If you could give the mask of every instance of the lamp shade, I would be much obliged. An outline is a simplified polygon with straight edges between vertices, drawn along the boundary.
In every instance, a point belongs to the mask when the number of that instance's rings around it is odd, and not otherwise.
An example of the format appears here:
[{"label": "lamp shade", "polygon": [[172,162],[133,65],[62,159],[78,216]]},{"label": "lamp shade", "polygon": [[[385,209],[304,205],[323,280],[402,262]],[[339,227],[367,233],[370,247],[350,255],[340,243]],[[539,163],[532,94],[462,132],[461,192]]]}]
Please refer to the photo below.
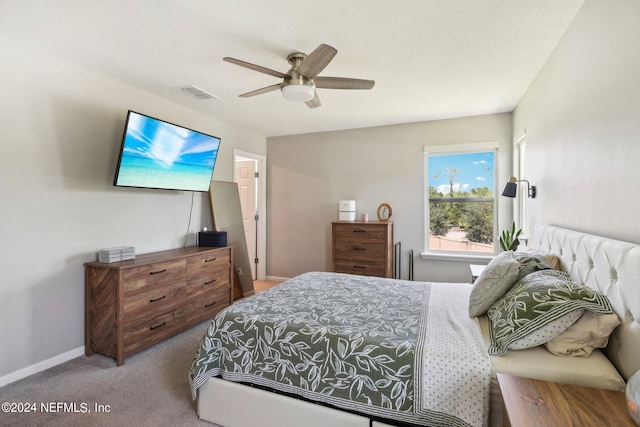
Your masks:
[{"label": "lamp shade", "polygon": [[315,90],[312,85],[302,84],[290,84],[285,86],[281,90],[284,98],[290,101],[297,102],[306,102],[311,100],[314,98]]},{"label": "lamp shade", "polygon": [[503,196],[513,198],[516,198],[517,186],[516,182],[510,182],[507,182],[503,190],[502,195]]}]

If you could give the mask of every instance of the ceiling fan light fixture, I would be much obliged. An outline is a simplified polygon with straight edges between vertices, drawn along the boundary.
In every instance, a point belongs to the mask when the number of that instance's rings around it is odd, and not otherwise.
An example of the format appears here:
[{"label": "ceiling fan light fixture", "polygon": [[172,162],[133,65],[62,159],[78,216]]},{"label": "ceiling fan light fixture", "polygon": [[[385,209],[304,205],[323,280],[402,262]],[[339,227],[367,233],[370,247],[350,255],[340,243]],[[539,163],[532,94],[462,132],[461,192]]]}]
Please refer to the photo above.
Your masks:
[{"label": "ceiling fan light fixture", "polygon": [[333,59],[337,53],[336,49],[326,44],[322,44],[309,55],[299,52],[292,53],[287,56],[287,60],[291,66],[287,74],[231,57],[223,57],[224,61],[255,71],[282,79],[281,83],[269,86],[239,95],[242,99],[271,92],[280,89],[285,99],[293,102],[304,103],[310,108],[316,108],[322,105],[315,89],[372,89],[376,83],[372,80],[337,77],[318,76]]},{"label": "ceiling fan light fixture", "polygon": [[302,84],[291,84],[284,86],[281,90],[284,97],[286,99],[293,102],[305,102],[309,101],[313,99],[315,95],[315,89],[312,85]]}]

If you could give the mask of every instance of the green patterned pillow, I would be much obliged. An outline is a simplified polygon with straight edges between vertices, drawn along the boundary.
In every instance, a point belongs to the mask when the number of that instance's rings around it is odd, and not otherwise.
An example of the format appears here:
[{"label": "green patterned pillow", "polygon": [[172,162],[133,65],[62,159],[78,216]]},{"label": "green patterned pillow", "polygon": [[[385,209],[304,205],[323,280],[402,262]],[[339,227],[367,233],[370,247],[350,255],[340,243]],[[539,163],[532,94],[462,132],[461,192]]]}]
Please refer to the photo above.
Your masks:
[{"label": "green patterned pillow", "polygon": [[534,253],[520,252],[514,252],[514,257],[520,264],[519,272],[516,279],[516,282],[520,280],[527,275],[533,272],[543,270],[549,269],[553,269],[553,267],[549,262],[543,255]]},{"label": "green patterned pillow", "polygon": [[520,264],[513,258],[513,251],[504,251],[492,259],[473,284],[469,300],[469,311],[470,317],[476,317],[486,313],[490,306],[503,296],[506,292],[516,281]]},{"label": "green patterned pillow", "polygon": [[509,349],[518,349],[532,347],[542,344],[559,335],[578,319],[584,310],[604,314],[613,313],[608,297],[583,285],[575,284],[566,273],[551,269],[536,271],[525,276],[508,291],[503,298],[490,307],[487,313],[489,324],[491,342],[489,353],[493,355],[502,355]]}]

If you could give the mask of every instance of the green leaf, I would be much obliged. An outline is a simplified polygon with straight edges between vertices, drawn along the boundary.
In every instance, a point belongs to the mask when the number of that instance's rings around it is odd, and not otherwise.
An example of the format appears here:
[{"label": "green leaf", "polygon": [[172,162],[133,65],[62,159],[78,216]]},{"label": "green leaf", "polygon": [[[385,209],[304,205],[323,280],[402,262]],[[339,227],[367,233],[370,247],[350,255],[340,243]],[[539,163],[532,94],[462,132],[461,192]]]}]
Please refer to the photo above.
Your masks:
[{"label": "green leaf", "polygon": [[516,250],[520,243],[519,241],[519,237],[522,231],[521,229],[516,230],[515,222],[512,222],[511,228],[503,230],[500,235],[499,242],[500,246],[503,251],[512,250]]}]

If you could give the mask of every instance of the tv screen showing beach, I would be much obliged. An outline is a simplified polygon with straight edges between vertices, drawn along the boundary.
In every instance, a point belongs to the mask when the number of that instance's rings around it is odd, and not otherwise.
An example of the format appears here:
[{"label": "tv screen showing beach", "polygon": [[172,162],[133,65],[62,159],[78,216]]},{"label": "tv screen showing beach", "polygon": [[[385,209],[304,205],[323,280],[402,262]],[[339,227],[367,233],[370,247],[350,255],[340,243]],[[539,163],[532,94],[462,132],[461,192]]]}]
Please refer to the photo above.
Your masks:
[{"label": "tv screen showing beach", "polygon": [[129,111],[118,167],[113,185],[120,186],[195,191],[208,191],[221,139],[134,112]]}]

